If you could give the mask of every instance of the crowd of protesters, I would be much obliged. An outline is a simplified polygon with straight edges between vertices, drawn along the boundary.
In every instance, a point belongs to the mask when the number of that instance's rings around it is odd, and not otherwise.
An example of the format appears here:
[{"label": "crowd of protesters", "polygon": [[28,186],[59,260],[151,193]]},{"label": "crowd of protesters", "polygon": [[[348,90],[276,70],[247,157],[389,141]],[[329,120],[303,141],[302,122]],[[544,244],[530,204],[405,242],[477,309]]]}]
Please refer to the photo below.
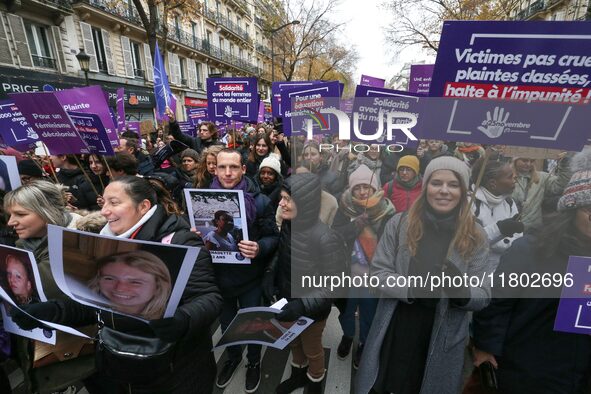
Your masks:
[{"label": "crowd of protesters", "polygon": [[[305,315],[315,322],[291,343],[291,375],[275,389],[285,394],[306,386],[308,393],[321,393],[327,372],[322,337],[332,305],[336,307],[343,334],[337,352],[338,359],[347,359],[354,345],[355,393],[368,394],[489,393],[491,389],[480,378],[480,369],[492,368],[500,393],[588,393],[591,367],[591,336],[553,331],[559,298],[503,297],[485,279],[476,285],[435,288],[385,285],[388,279],[413,275],[424,278],[433,273],[478,276],[493,272],[535,272],[539,270],[564,273],[569,256],[591,256],[591,151],[559,154],[550,173],[542,171],[544,160],[505,156],[503,147],[429,140],[394,154],[373,145],[359,154],[354,142],[329,140],[337,149],[322,151],[322,141],[285,137],[279,124],[257,124],[226,132],[222,139],[214,122],[200,123],[197,138],[183,134],[171,111],[166,129],[143,137],[128,131],[121,134],[115,156],[79,155],[37,155],[32,152],[4,152],[16,156],[22,187],[3,192],[0,243],[33,252],[48,302],[27,304],[11,311],[13,320],[24,330],[42,326],[35,318],[73,327],[102,326],[138,338],[155,338],[175,345],[167,371],[139,370],[108,354],[97,344],[91,355],[80,351],[75,357],[46,365],[36,364],[36,341],[2,332],[0,357],[14,360],[22,368],[27,392],[58,393],[81,381],[90,393],[207,393],[229,385],[243,358],[241,346],[228,347],[226,360],[216,372],[210,329],[217,320],[224,331],[241,308],[267,306],[280,297],[288,300],[276,320],[292,322]],[[171,244],[202,247],[174,316],[146,322],[80,305],[61,292],[50,273],[47,228],[49,224],[123,238],[160,242],[172,234]],[[242,190],[249,238],[237,241],[238,252],[252,261],[249,265],[213,264],[201,234],[189,227],[183,190],[187,188]],[[377,277],[378,288],[351,288],[339,295],[322,288],[295,295],[292,286],[302,275],[324,274]],[[256,392],[266,367],[261,364],[261,345],[247,345],[245,393]],[[64,352],[61,341],[81,347],[70,335],[60,332],[55,352]],[[0,393],[11,393],[7,377],[0,372]],[[228,218],[222,211],[216,221],[222,231]],[[477,369],[466,372],[467,357]]]}]

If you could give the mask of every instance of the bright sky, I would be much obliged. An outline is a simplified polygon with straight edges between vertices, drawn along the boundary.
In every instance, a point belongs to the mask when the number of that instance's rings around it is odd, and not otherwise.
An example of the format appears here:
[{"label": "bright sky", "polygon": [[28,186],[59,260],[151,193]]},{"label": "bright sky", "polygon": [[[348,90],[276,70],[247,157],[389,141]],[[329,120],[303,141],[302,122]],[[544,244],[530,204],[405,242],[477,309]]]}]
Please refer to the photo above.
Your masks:
[{"label": "bright sky", "polygon": [[361,74],[368,75],[388,80],[399,72],[404,64],[408,62],[413,63],[424,60],[428,63],[434,63],[434,56],[430,57],[421,52],[419,48],[407,48],[395,60],[385,43],[383,28],[393,19],[380,5],[384,0],[342,0],[338,12],[333,17],[333,22],[348,22],[343,30],[344,34],[343,42],[355,46],[360,58],[354,79],[359,83]]}]

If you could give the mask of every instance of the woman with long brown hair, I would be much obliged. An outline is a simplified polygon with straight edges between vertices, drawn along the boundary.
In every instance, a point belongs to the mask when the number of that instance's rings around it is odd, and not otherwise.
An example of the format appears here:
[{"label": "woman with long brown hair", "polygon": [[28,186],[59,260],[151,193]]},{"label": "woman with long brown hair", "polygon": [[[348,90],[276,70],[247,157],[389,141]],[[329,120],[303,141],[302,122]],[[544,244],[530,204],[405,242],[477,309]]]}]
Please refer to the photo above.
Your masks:
[{"label": "woman with long brown hair", "polygon": [[208,188],[212,181],[215,176],[215,172],[217,164],[217,159],[216,161],[217,154],[225,147],[222,145],[215,145],[205,149],[202,153],[195,173],[195,179],[194,188]]},{"label": "woman with long brown hair", "polygon": [[[461,388],[465,346],[468,336],[468,311],[479,310],[486,306],[490,298],[490,286],[486,276],[489,270],[488,245],[483,229],[476,222],[470,210],[467,193],[470,175],[469,168],[460,160],[449,157],[441,157],[431,161],[425,171],[423,191],[408,213],[395,215],[387,224],[370,265],[370,273],[380,281],[377,287],[381,296],[360,364],[356,392],[361,393],[391,393],[404,394],[427,393],[457,393]],[[440,286],[434,278],[453,278],[454,286]],[[479,283],[469,282],[460,284],[459,279],[466,277],[479,277]]]}]

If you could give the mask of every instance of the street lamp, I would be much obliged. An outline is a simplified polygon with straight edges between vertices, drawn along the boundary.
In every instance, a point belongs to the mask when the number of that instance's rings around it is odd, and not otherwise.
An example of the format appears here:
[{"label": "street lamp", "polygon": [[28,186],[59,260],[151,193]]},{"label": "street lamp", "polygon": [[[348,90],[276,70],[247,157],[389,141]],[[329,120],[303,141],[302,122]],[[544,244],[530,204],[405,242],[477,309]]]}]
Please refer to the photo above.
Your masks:
[{"label": "street lamp", "polygon": [[274,72],[275,68],[274,59],[275,54],[274,51],[274,34],[279,31],[287,27],[287,26],[300,24],[300,20],[294,20],[292,21],[287,23],[276,28],[268,30],[268,31],[271,35],[271,51],[272,69],[271,82],[274,82],[275,78],[274,77]]},{"label": "street lamp", "polygon": [[79,52],[76,56],[76,57],[79,62],[80,67],[83,72],[84,70],[85,76],[86,86],[89,86],[89,82],[88,75],[90,64],[90,56],[83,50],[85,49],[80,47]]}]

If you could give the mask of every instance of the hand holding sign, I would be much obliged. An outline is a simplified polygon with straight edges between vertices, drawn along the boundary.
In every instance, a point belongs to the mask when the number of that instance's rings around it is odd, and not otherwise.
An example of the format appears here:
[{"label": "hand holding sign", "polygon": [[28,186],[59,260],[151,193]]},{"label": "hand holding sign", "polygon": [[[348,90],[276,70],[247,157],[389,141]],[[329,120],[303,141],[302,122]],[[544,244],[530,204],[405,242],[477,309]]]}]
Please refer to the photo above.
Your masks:
[{"label": "hand holding sign", "polygon": [[175,121],[175,116],[173,112],[170,107],[166,106],[165,111],[165,115],[168,116],[168,117],[170,121],[171,122]]}]

